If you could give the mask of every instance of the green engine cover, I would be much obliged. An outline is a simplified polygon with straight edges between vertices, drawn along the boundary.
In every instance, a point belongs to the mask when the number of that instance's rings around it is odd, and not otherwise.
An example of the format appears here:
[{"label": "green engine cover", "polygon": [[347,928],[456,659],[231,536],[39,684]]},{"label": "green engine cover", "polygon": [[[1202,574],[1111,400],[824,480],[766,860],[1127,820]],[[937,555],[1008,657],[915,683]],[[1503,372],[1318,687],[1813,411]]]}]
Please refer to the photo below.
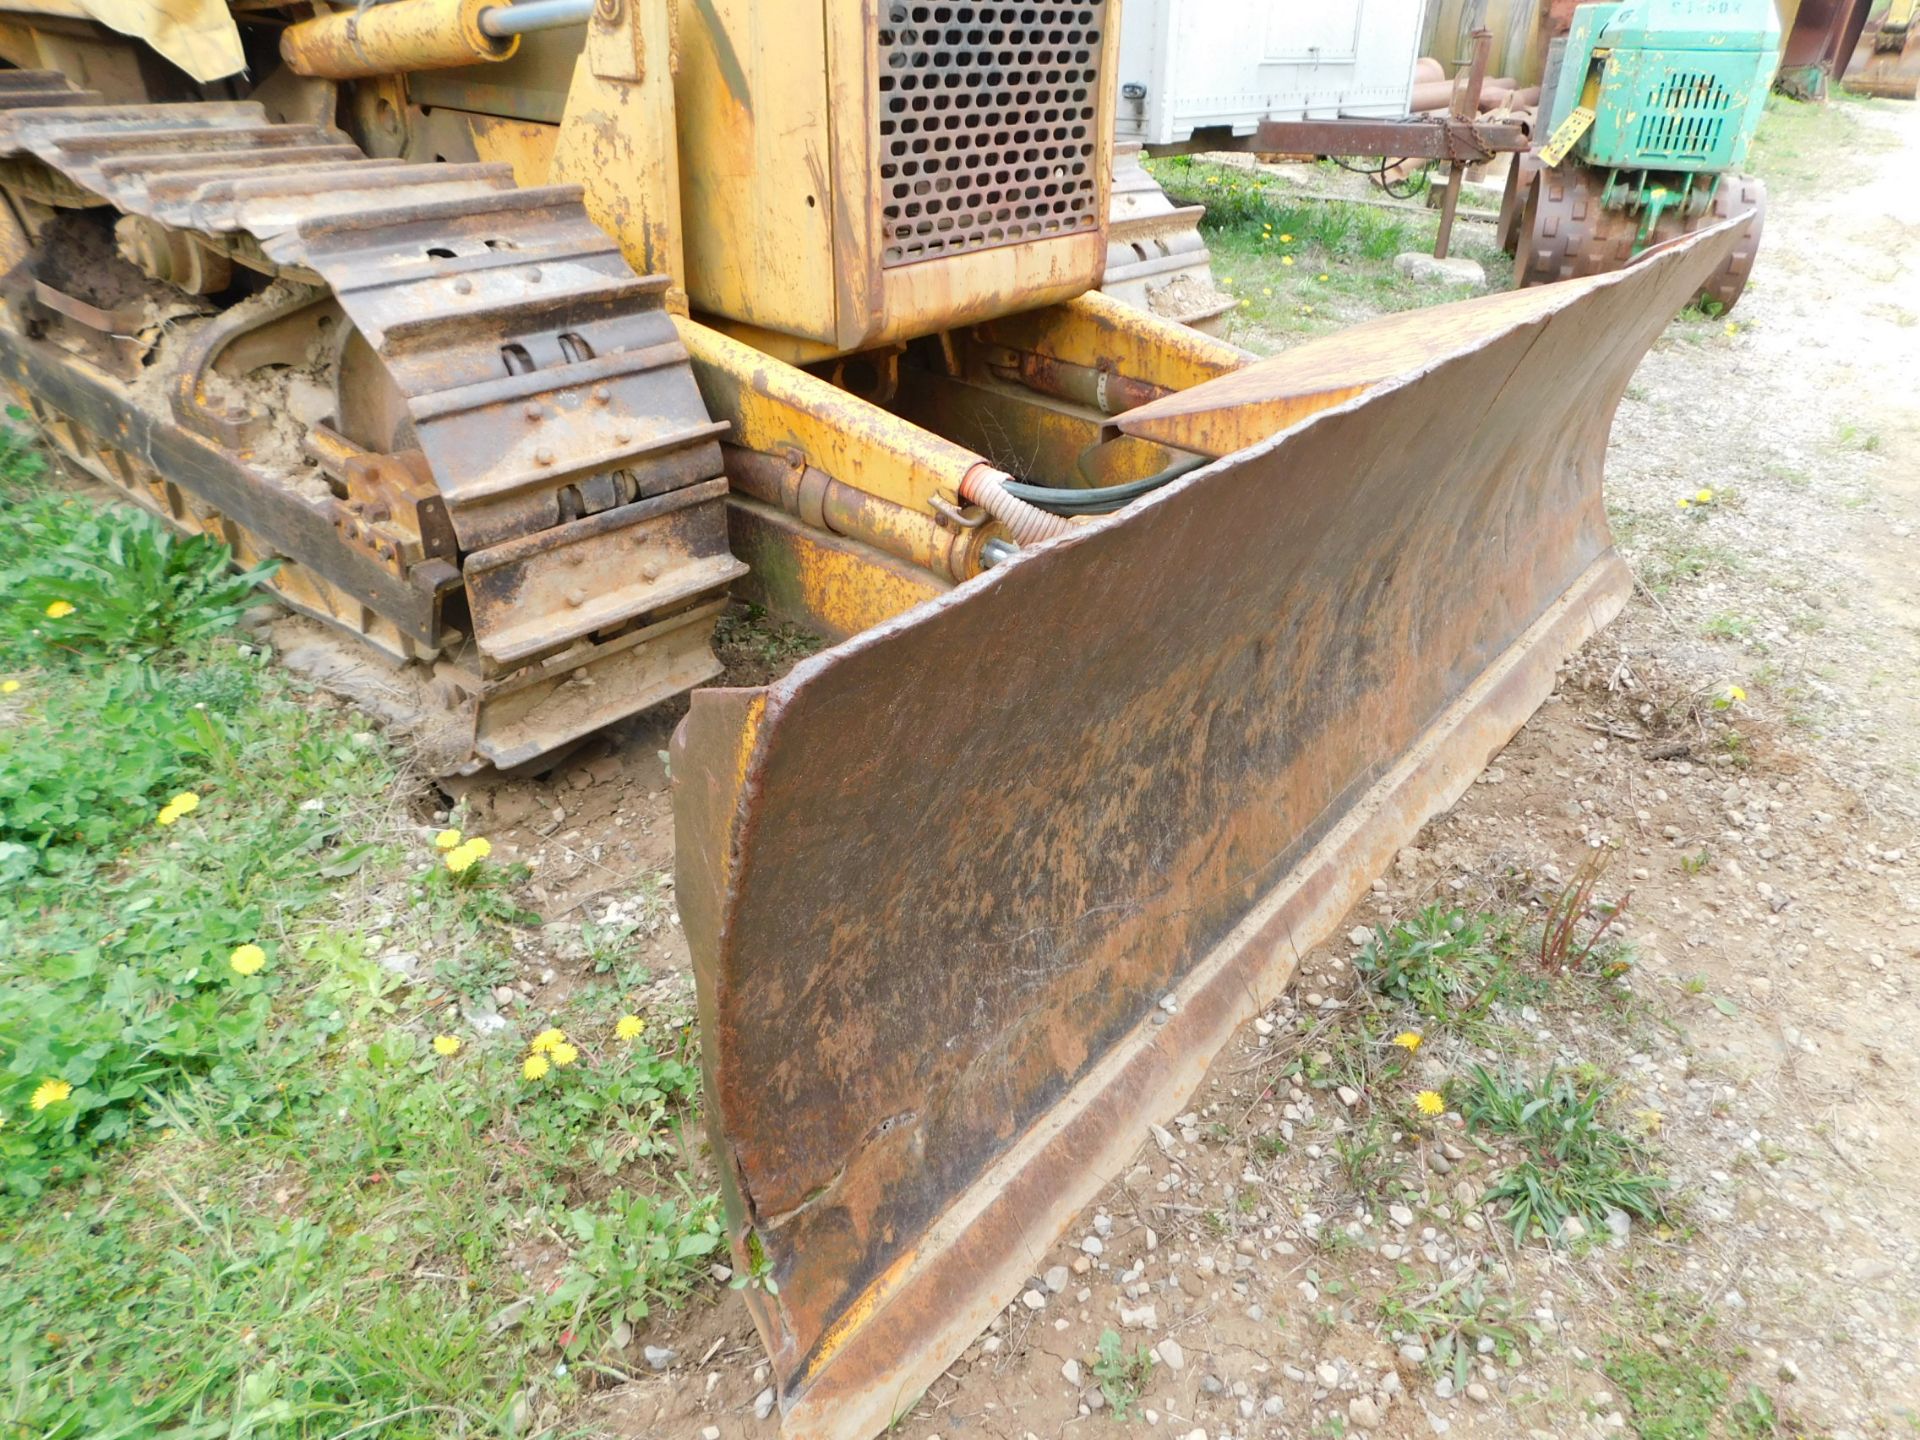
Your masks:
[{"label": "green engine cover", "polygon": [[1724,172],[1741,167],[1761,116],[1780,50],[1780,25],[1773,0],[1630,0],[1626,3],[1577,6],[1557,79],[1547,134],[1579,103],[1597,66],[1598,88],[1594,121],[1572,153],[1574,159],[1594,167],[1676,172]]}]

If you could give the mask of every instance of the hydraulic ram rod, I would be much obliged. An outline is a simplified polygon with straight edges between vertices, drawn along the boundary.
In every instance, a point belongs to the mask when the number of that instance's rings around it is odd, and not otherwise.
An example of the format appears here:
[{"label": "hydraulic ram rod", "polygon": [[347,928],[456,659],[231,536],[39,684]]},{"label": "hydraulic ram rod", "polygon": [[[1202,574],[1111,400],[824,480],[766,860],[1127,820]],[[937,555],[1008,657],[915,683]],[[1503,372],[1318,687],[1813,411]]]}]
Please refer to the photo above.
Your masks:
[{"label": "hydraulic ram rod", "polygon": [[303,76],[342,80],[464,66],[507,59],[515,53],[522,34],[585,23],[593,13],[593,0],[530,0],[523,4],[503,4],[496,0],[393,0],[361,9],[350,9],[292,25],[282,34],[281,53],[289,67]]}]

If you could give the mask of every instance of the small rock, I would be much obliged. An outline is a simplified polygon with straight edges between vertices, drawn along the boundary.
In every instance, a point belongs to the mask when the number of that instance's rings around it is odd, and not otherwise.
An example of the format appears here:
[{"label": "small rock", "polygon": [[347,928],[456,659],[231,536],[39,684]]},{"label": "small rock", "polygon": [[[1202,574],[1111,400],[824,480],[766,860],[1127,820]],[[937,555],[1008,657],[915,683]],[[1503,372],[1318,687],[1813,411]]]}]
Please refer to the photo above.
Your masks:
[{"label": "small rock", "polygon": [[492,993],[496,1004],[505,1007],[519,999],[518,993],[510,986],[503,985],[495,988]]},{"label": "small rock", "polygon": [[1349,1420],[1359,1429],[1370,1430],[1378,1428],[1383,1422],[1384,1418],[1379,1403],[1371,1396],[1362,1395],[1354,1398],[1348,1403],[1347,1412]]},{"label": "small rock", "polygon": [[1160,1360],[1169,1370],[1177,1373],[1185,1368],[1186,1361],[1183,1349],[1175,1339],[1169,1337],[1158,1344],[1156,1351]]},{"label": "small rock", "polygon": [[720,1440],[722,1432],[718,1426],[707,1426],[702,1429],[701,1434],[702,1440]]},{"label": "small rock", "polygon": [[1266,1398],[1261,1408],[1262,1414],[1268,1418],[1278,1418],[1283,1412],[1285,1407],[1283,1397],[1277,1393]]},{"label": "small rock", "polygon": [[1315,1368],[1315,1374],[1320,1384],[1330,1389],[1338,1385],[1340,1378],[1340,1369],[1331,1362],[1322,1362]]},{"label": "small rock", "polygon": [[622,1321],[615,1328],[610,1337],[611,1348],[618,1350],[624,1350],[632,1341],[634,1332],[632,1326],[627,1321]]},{"label": "small rock", "polygon": [[1468,1398],[1478,1403],[1486,1403],[1491,1400],[1491,1393],[1487,1386],[1480,1382],[1476,1381],[1468,1384],[1465,1392]]},{"label": "small rock", "polygon": [[1104,1248],[1103,1242],[1096,1236],[1088,1236],[1082,1240],[1080,1247],[1086,1255],[1097,1256],[1103,1254]]},{"label": "small rock", "polygon": [[1361,1096],[1359,1091],[1351,1086],[1338,1086],[1336,1093],[1341,1103],[1349,1108],[1356,1106],[1360,1102]]},{"label": "small rock", "polygon": [[1037,1311],[1045,1307],[1046,1301],[1046,1296],[1036,1289],[1029,1289],[1022,1294],[1021,1301],[1029,1310]]},{"label": "small rock", "polygon": [[1404,1229],[1410,1227],[1414,1221],[1414,1214],[1410,1207],[1397,1203],[1389,1206],[1388,1213],[1394,1224]]},{"label": "small rock", "polygon": [[1056,1265],[1048,1269],[1043,1276],[1043,1282],[1047,1291],[1056,1294],[1063,1292],[1069,1283],[1070,1273],[1066,1265]]},{"label": "small rock", "polygon": [[765,1421],[771,1416],[776,1400],[775,1389],[771,1386],[767,1386],[756,1396],[753,1407],[756,1420]]},{"label": "small rock", "polygon": [[1477,262],[1465,257],[1437,258],[1420,252],[1403,252],[1395,257],[1394,268],[1399,275],[1424,282],[1484,288],[1487,282],[1484,268]]},{"label": "small rock", "polygon": [[1416,1343],[1408,1343],[1400,1346],[1398,1352],[1401,1358],[1414,1365],[1424,1364],[1428,1356],[1427,1350],[1423,1345]]},{"label": "small rock", "polygon": [[1077,1359],[1070,1358],[1062,1365],[1062,1375],[1070,1385],[1077,1389],[1082,1385],[1082,1371],[1080,1363]]},{"label": "small rock", "polygon": [[1364,946],[1373,938],[1371,930],[1365,926],[1355,926],[1348,934],[1349,941],[1356,946]]},{"label": "small rock", "polygon": [[673,1364],[677,1357],[676,1352],[671,1349],[654,1345],[648,1345],[643,1348],[643,1357],[647,1365],[652,1369],[658,1371],[664,1370]]},{"label": "small rock", "polygon": [[1155,1305],[1150,1304],[1133,1309],[1122,1307],[1119,1311],[1119,1319],[1123,1328],[1134,1329],[1149,1329],[1157,1327],[1157,1311]]}]

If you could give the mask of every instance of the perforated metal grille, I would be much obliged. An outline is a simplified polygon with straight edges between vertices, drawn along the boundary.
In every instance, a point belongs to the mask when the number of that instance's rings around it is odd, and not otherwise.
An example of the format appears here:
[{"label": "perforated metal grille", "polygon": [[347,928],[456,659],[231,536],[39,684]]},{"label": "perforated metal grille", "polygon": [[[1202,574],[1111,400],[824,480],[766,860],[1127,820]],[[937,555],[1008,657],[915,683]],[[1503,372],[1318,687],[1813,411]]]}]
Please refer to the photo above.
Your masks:
[{"label": "perforated metal grille", "polygon": [[1023,4],[915,4],[884,0],[878,48],[879,171],[883,214],[883,265],[890,266],[1096,228],[1099,70],[1107,0],[1030,0]]},{"label": "perforated metal grille", "polygon": [[1644,158],[1681,160],[1710,158],[1719,145],[1733,97],[1713,74],[1673,72],[1656,82],[1647,96],[1648,109],[1640,118],[1636,138],[1636,146]]}]

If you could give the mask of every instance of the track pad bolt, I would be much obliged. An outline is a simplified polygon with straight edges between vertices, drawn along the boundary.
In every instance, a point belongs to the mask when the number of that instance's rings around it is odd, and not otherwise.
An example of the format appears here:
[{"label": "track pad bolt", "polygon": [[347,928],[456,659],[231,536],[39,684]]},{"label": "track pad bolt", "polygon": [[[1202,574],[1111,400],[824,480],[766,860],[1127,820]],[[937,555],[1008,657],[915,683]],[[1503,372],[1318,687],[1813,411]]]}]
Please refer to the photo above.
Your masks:
[{"label": "track pad bolt", "polygon": [[657,580],[661,572],[661,567],[657,562],[649,561],[641,567],[641,573],[644,579],[649,582]]},{"label": "track pad bolt", "polygon": [[471,293],[472,289],[472,281],[464,276],[455,280],[453,286],[455,293],[463,295]]},{"label": "track pad bolt", "polygon": [[551,466],[554,462],[554,455],[551,450],[543,447],[537,450],[534,457],[536,464],[543,466]]},{"label": "track pad bolt", "polygon": [[573,608],[580,608],[586,603],[587,595],[583,589],[576,588],[567,592],[565,598],[568,605]]},{"label": "track pad bolt", "polygon": [[525,408],[524,413],[527,420],[536,422],[542,419],[544,414],[541,406],[536,403],[529,403]]},{"label": "track pad bolt", "polygon": [[605,386],[597,386],[592,392],[592,399],[596,404],[605,405],[611,402],[611,391]]}]

